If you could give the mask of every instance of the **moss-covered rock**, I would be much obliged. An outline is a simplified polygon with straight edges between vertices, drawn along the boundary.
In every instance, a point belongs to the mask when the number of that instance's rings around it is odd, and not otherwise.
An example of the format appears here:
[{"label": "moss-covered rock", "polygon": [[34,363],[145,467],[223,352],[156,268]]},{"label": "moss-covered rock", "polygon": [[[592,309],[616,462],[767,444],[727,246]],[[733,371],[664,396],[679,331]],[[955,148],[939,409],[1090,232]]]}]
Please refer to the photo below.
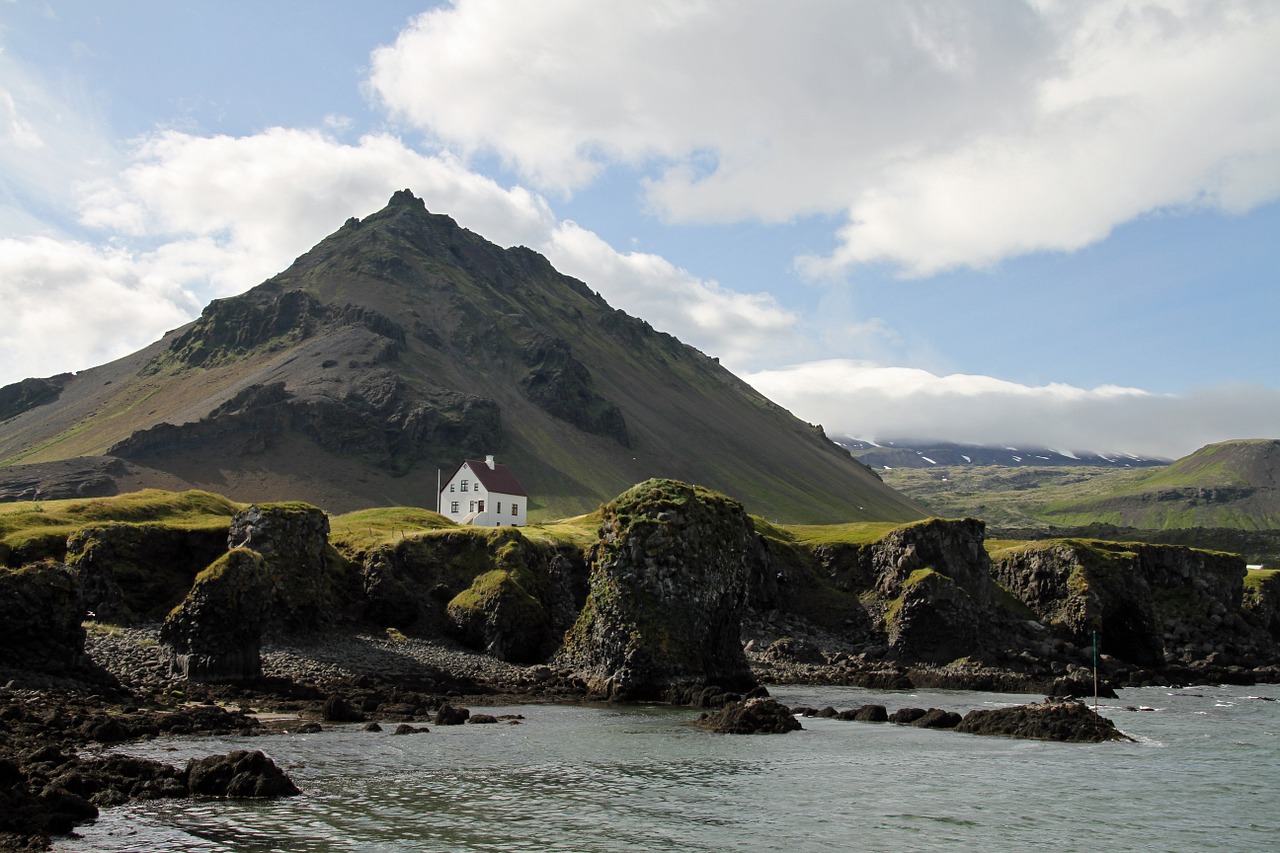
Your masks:
[{"label": "moss-covered rock", "polygon": [[67,540],[67,564],[80,574],[86,608],[100,621],[121,624],[161,619],[185,596],[196,576],[226,550],[226,529],[188,529],[152,524],[113,523],[86,527],[73,533]]},{"label": "moss-covered rock", "polygon": [[354,575],[343,558],[328,544],[329,520],[322,510],[304,503],[277,503],[251,506],[233,517],[227,537],[228,548],[248,548],[261,555],[271,582],[270,598],[275,617],[283,628],[295,630],[311,630],[329,622],[349,603],[354,591]]},{"label": "moss-covered rock", "polygon": [[590,588],[586,605],[566,640],[563,660],[581,676],[596,694],[614,699],[673,699],[708,684],[732,690],[748,690],[754,683],[740,643],[740,621],[746,605],[751,563],[760,548],[754,529],[741,504],[724,495],[676,481],[657,479],[638,484],[601,509],[600,541],[589,550]]},{"label": "moss-covered rock", "polygon": [[1280,571],[1272,570],[1249,570],[1245,580],[1242,606],[1247,619],[1275,639],[1280,640]]},{"label": "moss-covered rock", "polygon": [[525,663],[543,660],[557,648],[564,634],[577,615],[585,598],[585,565],[579,551],[572,546],[534,543],[513,527],[491,528],[462,527],[432,530],[365,552],[361,573],[366,620],[383,627],[393,627],[422,634],[457,633],[465,643],[506,660]]},{"label": "moss-covered rock", "polygon": [[1118,543],[1090,540],[1045,540],[1003,550],[996,555],[992,569],[1000,583],[1036,613],[1037,617],[1061,636],[1081,645],[1092,644],[1092,632],[1098,631],[1104,652],[1124,661],[1145,666],[1160,666],[1171,656],[1200,659],[1216,650],[1252,648],[1256,641],[1240,613],[1243,594],[1244,563],[1239,557],[1177,546]]},{"label": "moss-covered rock", "polygon": [[160,639],[169,650],[171,672],[178,677],[204,682],[231,682],[251,680],[261,675],[260,647],[262,635],[271,611],[274,579],[263,555],[246,548],[235,548],[200,573],[187,597],[166,619],[161,628]]},{"label": "moss-covered rock", "polygon": [[517,582],[508,570],[495,569],[476,578],[472,585],[452,599],[447,606],[448,617],[465,642],[503,660],[524,663],[533,663],[544,659],[544,646],[547,634],[547,615],[542,605]]}]

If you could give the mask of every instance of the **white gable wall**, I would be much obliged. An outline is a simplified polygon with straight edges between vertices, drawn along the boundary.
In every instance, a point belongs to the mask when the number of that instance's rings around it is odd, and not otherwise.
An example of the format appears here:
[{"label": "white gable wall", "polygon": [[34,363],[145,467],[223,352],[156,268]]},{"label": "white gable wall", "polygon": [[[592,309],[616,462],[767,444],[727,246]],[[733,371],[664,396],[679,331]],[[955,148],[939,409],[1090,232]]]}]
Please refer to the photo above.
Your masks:
[{"label": "white gable wall", "polygon": [[482,526],[525,526],[527,518],[527,497],[487,491],[468,463],[464,463],[442,489],[440,496],[440,513],[456,522]]}]

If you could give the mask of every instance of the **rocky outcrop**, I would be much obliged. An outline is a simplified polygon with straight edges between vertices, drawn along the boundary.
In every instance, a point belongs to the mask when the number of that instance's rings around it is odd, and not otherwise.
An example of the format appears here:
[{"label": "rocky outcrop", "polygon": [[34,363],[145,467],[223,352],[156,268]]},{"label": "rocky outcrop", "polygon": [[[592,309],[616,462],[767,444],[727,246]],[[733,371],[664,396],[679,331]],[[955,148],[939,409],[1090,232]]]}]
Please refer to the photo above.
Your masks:
[{"label": "rocky outcrop", "polygon": [[1242,607],[1247,619],[1253,624],[1270,635],[1274,640],[1280,640],[1280,572],[1274,570],[1262,571],[1254,570],[1247,573]]},{"label": "rocky outcrop", "polygon": [[890,648],[899,659],[937,663],[945,663],[973,653],[981,647],[981,629],[985,615],[966,590],[940,571],[919,568],[901,584],[901,592],[885,611],[884,621]]},{"label": "rocky outcrop", "polygon": [[85,615],[81,588],[75,572],[60,563],[48,561],[16,569],[0,568],[0,659],[4,666],[55,674],[64,674],[84,666],[85,631],[82,625]]},{"label": "rocky outcrop", "polygon": [[28,378],[12,384],[0,387],[0,421],[4,421],[30,410],[57,400],[66,384],[73,378],[73,374],[65,373],[47,378]]},{"label": "rocky outcrop", "polygon": [[290,435],[306,437],[324,449],[342,456],[368,458],[394,476],[404,475],[423,459],[440,457],[448,448],[498,446],[502,440],[501,411],[492,399],[445,389],[426,390],[409,384],[394,371],[375,367],[385,358],[376,340],[349,343],[355,350],[373,349],[369,364],[347,366],[355,375],[331,388],[322,382],[294,388],[283,382],[250,385],[199,420],[179,425],[164,423],[137,432],[108,449],[116,456],[143,461],[175,455],[208,452],[211,447],[223,448],[239,456],[257,455],[287,440]]},{"label": "rocky outcrop", "polygon": [[983,628],[989,619],[995,591],[990,572],[990,561],[984,546],[985,525],[977,519],[952,520],[932,519],[894,529],[870,550],[870,560],[876,583],[876,592],[888,604],[881,614],[890,649],[900,659],[937,663],[944,663],[980,650]]},{"label": "rocky outcrop", "polygon": [[569,343],[563,339],[541,336],[525,348],[522,358],[531,371],[521,380],[521,390],[530,401],[554,416],[590,433],[612,439],[624,447],[631,447],[631,442],[621,409],[596,391],[590,370],[573,356]]},{"label": "rocky outcrop", "polygon": [[282,770],[261,751],[236,750],[223,756],[213,756],[189,761],[185,773],[191,795],[202,796],[242,798],[265,798],[295,796],[302,793]]},{"label": "rocky outcrop", "polygon": [[494,569],[476,578],[473,584],[449,602],[446,610],[455,630],[466,644],[474,648],[480,648],[500,659],[522,663],[534,663],[544,659],[548,625],[546,611],[538,601],[526,591],[508,570]]},{"label": "rocky outcrop", "polygon": [[48,462],[6,466],[0,470],[0,502],[21,501],[39,501],[112,496],[121,492],[120,483],[137,471],[136,467],[118,458],[107,456],[95,456]]},{"label": "rocky outcrop", "polygon": [[310,505],[299,503],[252,505],[232,518],[227,537],[227,547],[231,549],[246,548],[261,556],[271,589],[269,599],[274,617],[287,629],[314,629],[324,622],[343,598],[345,574],[341,559],[328,544],[329,522],[324,512]]},{"label": "rocky outcrop", "polygon": [[1245,654],[1256,645],[1256,638],[1241,615],[1245,568],[1240,557],[1182,547],[1078,540],[1048,540],[1027,544],[998,553],[993,566],[994,576],[1054,631],[1080,645],[1091,645],[1093,630],[1098,632],[1102,652],[1121,660],[1143,666],[1157,666],[1180,659],[1187,662],[1218,652],[1227,656]]},{"label": "rocky outcrop", "polygon": [[113,523],[82,528],[71,535],[67,542],[67,565],[78,572],[83,590],[85,606],[97,621],[117,624],[162,619],[185,595],[198,573],[226,551],[226,529],[188,529],[152,524]]},{"label": "rocky outcrop", "polygon": [[366,619],[381,626],[424,633],[451,633],[470,646],[511,662],[529,663],[545,660],[560,644],[565,633],[577,617],[586,596],[586,567],[579,550],[532,542],[515,527],[494,528],[463,528],[434,531],[371,550],[363,556],[361,571]]},{"label": "rocky outcrop", "polygon": [[727,703],[723,708],[716,711],[702,714],[695,725],[721,734],[778,734],[799,730],[803,728],[790,709],[770,698],[762,697]]},{"label": "rocky outcrop", "polygon": [[199,574],[184,602],[171,613],[162,625],[160,639],[170,652],[170,669],[175,676],[193,681],[230,682],[251,680],[261,675],[261,639],[272,606],[273,582],[262,555],[246,548],[235,548]]},{"label": "rocky outcrop", "polygon": [[748,690],[754,683],[739,639],[752,561],[759,547],[752,525],[741,504],[723,495],[671,480],[650,480],[635,486],[601,509],[600,540],[589,550],[590,586],[587,603],[565,642],[563,662],[581,676],[594,694],[613,699],[658,699],[687,695],[691,689],[713,684],[731,690]]},{"label": "rocky outcrop", "polygon": [[1110,720],[1102,717],[1082,703],[1069,701],[1048,701],[1041,703],[995,709],[970,710],[955,728],[957,732],[1065,742],[1090,743],[1132,740],[1116,728]]}]

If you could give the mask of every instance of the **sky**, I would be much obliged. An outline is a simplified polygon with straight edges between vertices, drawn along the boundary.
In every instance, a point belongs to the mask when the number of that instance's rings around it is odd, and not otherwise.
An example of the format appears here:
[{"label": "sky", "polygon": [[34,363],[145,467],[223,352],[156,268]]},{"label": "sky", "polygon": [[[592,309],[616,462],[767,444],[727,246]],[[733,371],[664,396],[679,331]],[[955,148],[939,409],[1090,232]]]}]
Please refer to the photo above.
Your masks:
[{"label": "sky", "polygon": [[1280,10],[1275,0],[902,0],[744,0],[351,2],[0,0],[0,384],[87,368],[130,353],[195,317],[209,300],[243,292],[275,274],[346,220],[376,212],[401,187],[497,244],[530,246],[620,308],[706,352],[780,404],[831,434],[881,440],[927,439],[1177,458],[1215,440],[1280,436]]}]

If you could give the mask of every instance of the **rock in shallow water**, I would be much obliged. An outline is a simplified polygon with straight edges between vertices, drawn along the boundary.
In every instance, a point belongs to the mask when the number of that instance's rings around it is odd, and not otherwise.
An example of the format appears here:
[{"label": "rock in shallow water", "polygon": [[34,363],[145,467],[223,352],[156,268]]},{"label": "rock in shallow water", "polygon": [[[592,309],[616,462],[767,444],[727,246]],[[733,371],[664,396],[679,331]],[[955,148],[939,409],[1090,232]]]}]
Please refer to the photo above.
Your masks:
[{"label": "rock in shallow water", "polygon": [[718,711],[702,715],[697,722],[699,726],[718,733],[735,734],[765,734],[784,733],[802,729],[801,724],[787,707],[770,698],[758,698],[737,702],[731,702]]},{"label": "rock in shallow water", "polygon": [[1044,702],[998,709],[970,711],[954,729],[959,732],[1055,741],[1095,743],[1110,741],[1132,741],[1129,737],[1118,730],[1113,723],[1080,702],[1048,700]]}]

